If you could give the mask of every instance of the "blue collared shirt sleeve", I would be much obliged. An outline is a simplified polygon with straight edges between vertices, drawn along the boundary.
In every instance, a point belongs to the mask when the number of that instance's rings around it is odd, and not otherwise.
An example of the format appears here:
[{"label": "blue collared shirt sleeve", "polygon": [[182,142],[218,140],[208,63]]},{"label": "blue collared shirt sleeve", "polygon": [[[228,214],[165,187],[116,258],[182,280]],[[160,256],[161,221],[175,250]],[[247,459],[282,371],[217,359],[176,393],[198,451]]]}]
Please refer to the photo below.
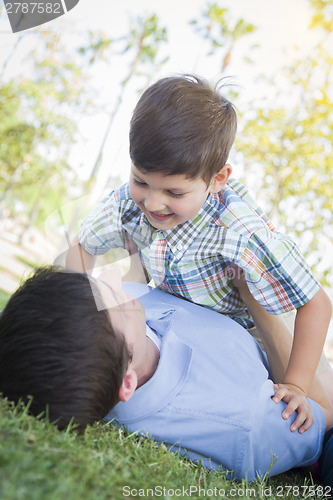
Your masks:
[{"label": "blue collared shirt sleeve", "polygon": [[251,431],[248,437],[247,446],[239,473],[239,477],[251,480],[258,475],[262,477],[268,471],[269,475],[277,475],[295,467],[305,467],[314,463],[320,456],[325,429],[325,416],[317,403],[308,399],[314,419],[314,423],[309,430],[302,434],[290,431],[290,426],[297,415],[296,411],[288,420],[284,420],[281,415],[287,405],[282,401],[277,405],[271,398],[274,392],[272,380],[268,380],[262,386],[257,399],[256,410],[251,419]]}]

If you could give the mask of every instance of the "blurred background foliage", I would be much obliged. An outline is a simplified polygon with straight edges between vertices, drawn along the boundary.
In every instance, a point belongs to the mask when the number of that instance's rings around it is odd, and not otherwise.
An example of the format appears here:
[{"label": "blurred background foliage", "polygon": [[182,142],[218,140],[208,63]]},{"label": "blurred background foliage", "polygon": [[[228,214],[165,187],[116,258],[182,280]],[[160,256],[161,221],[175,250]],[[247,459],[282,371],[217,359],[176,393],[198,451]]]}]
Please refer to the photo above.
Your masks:
[{"label": "blurred background foliage", "polygon": [[[114,39],[100,31],[87,31],[85,38],[74,46],[64,45],[59,35],[42,27],[18,35],[15,45],[0,67],[0,203],[0,223],[2,228],[14,228],[19,243],[23,244],[25,237],[33,227],[43,231],[47,217],[61,206],[94,191],[100,173],[105,146],[115,119],[124,102],[125,91],[141,93],[159,74],[168,60],[168,26],[162,26],[157,15],[153,13],[132,20],[128,32]],[[326,286],[333,287],[332,263],[322,256],[332,254],[333,144],[332,34],[333,0],[303,0],[312,8],[312,20],[308,30],[320,30],[321,39],[306,56],[299,54],[290,65],[281,68],[270,80],[263,75],[264,68],[258,69],[258,79],[265,80],[275,98],[268,99],[261,95],[246,105],[238,106],[239,94],[236,87],[224,87],[239,111],[239,129],[231,160],[243,164],[241,181],[246,184],[279,229],[295,238],[320,281]],[[211,1],[198,19],[189,18],[189,22],[197,36],[202,38],[204,53],[197,57],[217,57],[219,78],[227,76],[238,42],[255,31],[256,27],[242,18],[233,19],[228,9]],[[79,124],[83,116],[97,114],[102,108],[107,116],[105,130],[96,149],[97,153],[88,178],[83,180],[70,163],[71,152],[80,135]],[[123,57],[125,68],[122,74],[113,76],[119,78],[118,93],[109,104],[102,102],[94,85],[94,73],[117,57]],[[11,78],[6,75],[7,67],[23,45],[29,46],[32,38],[37,40],[27,57],[31,62],[29,71]],[[97,194],[120,183],[120,179],[109,174]],[[251,64],[254,45],[242,55],[244,65]],[[68,216],[74,228],[81,214],[74,208]]]}]

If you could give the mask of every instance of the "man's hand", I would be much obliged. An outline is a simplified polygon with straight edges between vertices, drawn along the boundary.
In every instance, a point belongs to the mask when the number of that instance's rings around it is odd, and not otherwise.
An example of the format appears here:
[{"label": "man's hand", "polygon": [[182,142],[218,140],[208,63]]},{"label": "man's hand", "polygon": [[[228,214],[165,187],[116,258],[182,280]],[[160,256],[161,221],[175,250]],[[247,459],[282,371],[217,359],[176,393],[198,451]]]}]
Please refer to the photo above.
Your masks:
[{"label": "man's hand", "polygon": [[308,430],[311,426],[313,422],[313,418],[311,408],[307,400],[306,395],[303,390],[296,386],[291,384],[275,384],[274,388],[276,392],[272,399],[275,403],[279,403],[281,400],[288,404],[281,416],[286,420],[291,416],[295,410],[298,414],[295,420],[290,427],[290,431],[295,432],[298,428],[300,434]]}]

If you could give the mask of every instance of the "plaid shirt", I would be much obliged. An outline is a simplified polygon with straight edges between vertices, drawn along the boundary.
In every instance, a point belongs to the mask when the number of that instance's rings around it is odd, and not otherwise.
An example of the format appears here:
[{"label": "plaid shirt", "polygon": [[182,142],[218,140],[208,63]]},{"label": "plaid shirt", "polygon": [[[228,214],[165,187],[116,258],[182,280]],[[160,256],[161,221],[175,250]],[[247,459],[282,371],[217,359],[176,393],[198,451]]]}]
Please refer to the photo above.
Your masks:
[{"label": "plaid shirt", "polygon": [[165,291],[230,316],[246,328],[253,327],[251,318],[237,291],[231,284],[232,272],[229,264],[234,263],[243,269],[252,294],[270,313],[279,314],[305,305],[321,288],[294,242],[274,229],[273,225],[253,200],[244,186],[234,179],[230,179],[222,191],[216,194],[210,194],[196,216],[185,223],[165,231],[157,230],[151,226],[142,212],[130,197],[128,183],[109,194],[83,221],[80,231],[80,243],[87,252],[94,255],[103,254],[116,247],[125,248],[126,231],[136,243],[144,268],[157,287]]}]

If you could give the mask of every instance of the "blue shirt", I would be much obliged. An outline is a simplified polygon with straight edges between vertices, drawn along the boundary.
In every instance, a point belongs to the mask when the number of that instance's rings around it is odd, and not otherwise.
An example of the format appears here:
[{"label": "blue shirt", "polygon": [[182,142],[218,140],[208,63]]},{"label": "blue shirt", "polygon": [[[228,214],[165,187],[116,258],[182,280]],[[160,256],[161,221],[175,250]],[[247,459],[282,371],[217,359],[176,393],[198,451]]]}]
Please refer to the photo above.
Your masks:
[{"label": "blue shirt", "polygon": [[[281,414],[286,405],[282,402],[277,405],[270,399],[274,392],[265,357],[258,344],[245,329],[231,319],[208,309],[140,284],[126,284],[127,291],[138,297],[145,308],[147,324],[162,338],[160,359],[156,372],[148,382],[136,390],[132,398],[125,403],[119,402],[106,418],[115,419],[121,425],[126,425],[131,432],[136,431],[141,435],[148,435],[169,445],[173,451],[178,451],[195,460],[202,459],[205,467],[234,471],[233,478],[251,480],[258,474],[275,475],[294,467],[304,466],[313,463],[319,456],[325,428],[325,418],[319,406],[310,400],[315,422],[305,434],[292,433],[289,428],[294,417],[286,421],[282,418]],[[270,468],[271,463],[276,456],[276,463]]]}]

